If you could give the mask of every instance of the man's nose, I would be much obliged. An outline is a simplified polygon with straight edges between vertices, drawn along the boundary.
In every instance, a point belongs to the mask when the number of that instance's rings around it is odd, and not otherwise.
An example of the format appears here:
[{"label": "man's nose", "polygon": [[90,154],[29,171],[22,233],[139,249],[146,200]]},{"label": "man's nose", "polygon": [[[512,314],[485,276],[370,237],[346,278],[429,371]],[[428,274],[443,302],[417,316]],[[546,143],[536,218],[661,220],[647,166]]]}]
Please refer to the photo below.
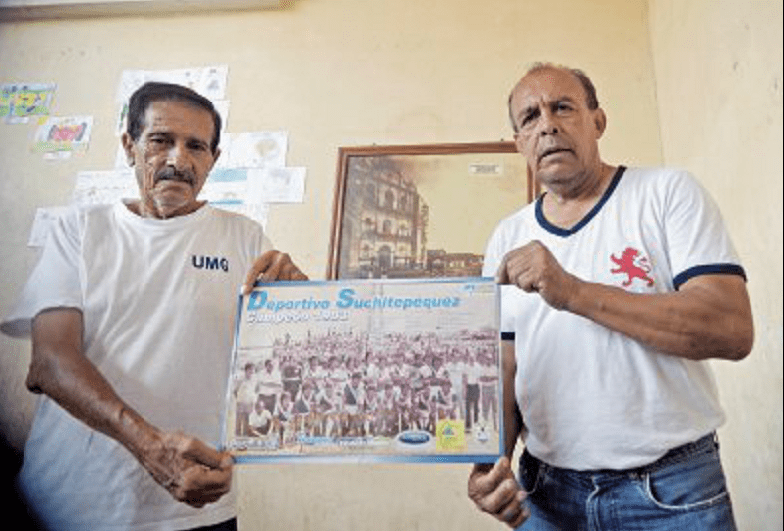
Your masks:
[{"label": "man's nose", "polygon": [[169,150],[166,161],[167,165],[172,167],[179,171],[187,170],[189,166],[189,158],[187,150],[184,145],[174,144]]},{"label": "man's nose", "polygon": [[553,112],[550,109],[546,108],[541,111],[541,117],[539,125],[540,129],[539,134],[543,136],[553,134],[557,134],[559,131],[557,120]]}]

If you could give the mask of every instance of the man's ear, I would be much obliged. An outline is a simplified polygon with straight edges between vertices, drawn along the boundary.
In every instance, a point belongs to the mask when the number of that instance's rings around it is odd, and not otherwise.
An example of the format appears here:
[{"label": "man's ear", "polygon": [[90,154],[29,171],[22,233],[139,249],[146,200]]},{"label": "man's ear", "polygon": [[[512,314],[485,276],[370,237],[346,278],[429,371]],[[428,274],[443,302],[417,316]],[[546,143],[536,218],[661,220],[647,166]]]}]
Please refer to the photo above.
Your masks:
[{"label": "man's ear", "polygon": [[602,136],[606,128],[607,124],[607,120],[605,112],[601,108],[597,108],[594,112],[594,121],[597,131],[597,139]]},{"label": "man's ear", "polygon": [[221,154],[221,152],[220,148],[216,147],[215,151],[213,154],[213,159],[212,164],[210,168],[210,172],[218,160],[218,159]]},{"label": "man's ear", "polygon": [[135,163],[135,158],[133,150],[135,143],[128,132],[124,132],[121,136],[121,143],[125,152],[126,156],[126,160],[129,166],[133,167]]}]

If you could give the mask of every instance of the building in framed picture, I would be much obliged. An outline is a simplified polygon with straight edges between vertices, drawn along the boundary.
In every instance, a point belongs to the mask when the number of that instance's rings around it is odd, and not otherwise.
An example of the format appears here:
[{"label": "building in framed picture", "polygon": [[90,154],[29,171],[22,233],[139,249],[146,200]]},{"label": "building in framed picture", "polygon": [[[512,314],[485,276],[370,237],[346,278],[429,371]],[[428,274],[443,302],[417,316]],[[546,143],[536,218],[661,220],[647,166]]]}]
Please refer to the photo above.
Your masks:
[{"label": "building in framed picture", "polygon": [[500,213],[512,213],[534,197],[534,187],[527,174],[525,160],[517,152],[512,142],[344,147],[339,149],[338,172],[327,278],[336,279],[476,277],[481,275],[484,246]]},{"label": "building in framed picture", "polygon": [[348,169],[348,177],[354,185],[350,193],[346,195],[344,207],[347,215],[343,230],[342,263],[349,265],[346,274],[346,278],[402,278],[421,275],[427,256],[427,237],[428,207],[413,184],[389,157],[363,157],[353,159]]}]

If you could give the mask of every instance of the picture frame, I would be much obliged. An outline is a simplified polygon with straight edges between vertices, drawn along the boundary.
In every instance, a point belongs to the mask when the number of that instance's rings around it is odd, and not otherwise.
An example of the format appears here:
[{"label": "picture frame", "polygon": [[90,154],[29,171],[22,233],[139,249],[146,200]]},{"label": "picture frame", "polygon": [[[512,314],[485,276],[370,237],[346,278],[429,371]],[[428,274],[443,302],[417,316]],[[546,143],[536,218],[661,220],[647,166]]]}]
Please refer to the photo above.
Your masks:
[{"label": "picture frame", "polygon": [[517,152],[514,141],[495,142],[398,145],[348,146],[339,148],[327,275],[327,279],[475,277],[480,275],[485,244],[493,229],[500,220],[518,210],[538,196],[539,190],[530,175],[525,158]]}]

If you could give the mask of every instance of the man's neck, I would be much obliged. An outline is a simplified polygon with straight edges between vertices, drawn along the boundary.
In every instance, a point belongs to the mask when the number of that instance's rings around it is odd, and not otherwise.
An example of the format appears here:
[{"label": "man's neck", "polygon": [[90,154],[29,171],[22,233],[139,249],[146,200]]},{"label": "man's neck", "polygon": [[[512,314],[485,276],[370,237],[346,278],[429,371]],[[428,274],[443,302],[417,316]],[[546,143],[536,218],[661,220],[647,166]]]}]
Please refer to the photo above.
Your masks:
[{"label": "man's neck", "polygon": [[144,218],[161,219],[169,219],[190,214],[199,209],[206,204],[206,201],[200,201],[193,203],[186,208],[171,213],[168,216],[164,215],[152,206],[147,204],[141,200],[137,199],[124,203],[128,210],[137,215]]},{"label": "man's neck", "polygon": [[600,163],[598,168],[589,176],[581,180],[581,186],[564,192],[552,189],[548,189],[543,199],[543,213],[548,222],[563,229],[570,229],[582,220],[599,201],[612,181],[616,168],[604,163]]}]

